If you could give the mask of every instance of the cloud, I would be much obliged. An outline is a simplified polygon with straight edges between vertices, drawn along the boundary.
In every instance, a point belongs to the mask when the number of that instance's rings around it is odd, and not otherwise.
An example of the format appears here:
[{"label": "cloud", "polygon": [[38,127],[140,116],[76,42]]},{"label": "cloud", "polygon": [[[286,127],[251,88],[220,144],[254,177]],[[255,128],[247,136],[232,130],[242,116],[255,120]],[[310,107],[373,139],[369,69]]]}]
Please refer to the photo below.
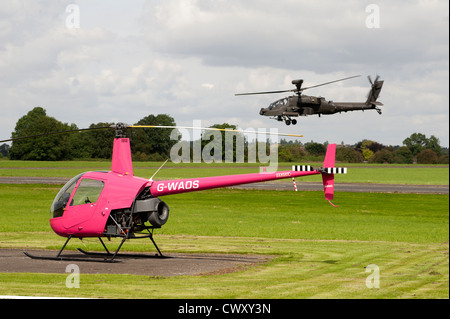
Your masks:
[{"label": "cloud", "polygon": [[[242,127],[277,127],[281,131],[304,134],[306,140],[354,143],[366,137],[387,144],[401,144],[402,140],[415,131],[439,137],[442,144],[448,145],[448,1],[379,1],[380,29],[366,28],[366,4],[356,0],[332,1],[271,1],[137,0],[129,2],[97,0],[61,1],[47,2],[6,1],[0,9],[0,80],[1,111],[0,137],[8,137],[18,119],[35,106],[43,106],[49,115],[82,127],[98,122],[124,122],[133,123],[150,114],[166,113],[174,117],[178,124],[191,126],[193,120],[202,120],[206,126],[226,122]],[[362,77],[310,90],[304,94],[319,95],[333,101],[364,101],[369,88],[366,76],[380,74],[385,83],[379,100],[385,104],[381,117],[375,112],[358,112],[329,116],[300,118],[298,126],[288,126],[259,115],[260,108],[285,95],[271,95],[234,97],[240,92],[291,89],[291,80],[303,78],[305,87],[357,74]],[[72,2],[80,6],[80,29],[68,29],[64,21],[67,17],[66,6]]]},{"label": "cloud", "polygon": [[149,2],[143,15],[149,41],[155,49],[165,53],[181,56],[199,56],[206,65],[256,67],[269,66],[288,69],[299,69],[317,72],[332,72],[350,68],[359,68],[364,65],[370,64],[395,68],[408,62],[415,62],[430,58],[439,59],[445,58],[448,31],[436,32],[439,28],[443,29],[449,21],[442,9],[445,3],[437,2],[384,2],[380,4],[381,29],[367,29],[366,24],[367,15],[364,4],[357,0],[335,1],[287,1],[283,2],[263,1],[219,1],[212,3],[208,1],[179,1]]}]

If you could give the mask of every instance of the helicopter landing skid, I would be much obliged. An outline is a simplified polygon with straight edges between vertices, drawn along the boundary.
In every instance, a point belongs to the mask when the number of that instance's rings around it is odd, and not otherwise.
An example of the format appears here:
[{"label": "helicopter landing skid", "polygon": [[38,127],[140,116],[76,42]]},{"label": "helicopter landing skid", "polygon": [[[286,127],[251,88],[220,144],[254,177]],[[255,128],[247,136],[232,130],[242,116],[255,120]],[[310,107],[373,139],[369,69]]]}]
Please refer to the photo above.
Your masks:
[{"label": "helicopter landing skid", "polygon": [[86,255],[91,256],[107,256],[112,258],[110,259],[114,259],[116,257],[140,258],[167,258],[161,252],[153,238],[152,234],[150,234],[145,236],[139,237],[131,237],[134,238],[142,238],[149,237],[152,242],[157,250],[158,252],[159,253],[153,255],[139,254],[126,254],[128,253],[120,254],[118,252],[122,245],[127,238],[125,237],[122,241],[115,253],[111,253],[107,248],[102,239],[99,236],[98,238],[103,246],[106,252],[105,253],[97,252],[89,252],[84,250],[80,248],[77,248],[80,252]]},{"label": "helicopter landing skid", "polygon": [[151,233],[145,236],[132,238],[140,238],[149,237],[152,242],[159,253],[154,255],[134,254],[118,254],[118,253],[126,239],[130,239],[127,237],[123,237],[121,242],[119,246],[113,254],[107,248],[102,239],[99,236],[98,238],[106,251],[106,253],[90,252],[85,251],[79,248],[77,250],[85,255],[95,257],[93,256],[108,257],[101,259],[97,258],[83,258],[67,256],[61,256],[62,251],[64,250],[67,244],[73,237],[73,235],[70,235],[58,253],[55,257],[47,256],[41,256],[33,255],[25,251],[24,252],[25,255],[33,259],[45,260],[68,261],[76,261],[99,262],[118,262],[114,259],[117,257],[149,258],[153,258],[157,257],[162,258],[164,257],[155,242]]},{"label": "helicopter landing skid", "polygon": [[23,253],[28,257],[33,259],[40,260],[45,260],[66,261],[71,261],[92,262],[109,262],[113,263],[118,261],[113,260],[103,259],[104,260],[98,259],[94,259],[80,258],[64,256],[51,257],[49,256],[41,256],[33,255],[25,251]]},{"label": "helicopter landing skid", "polygon": [[25,255],[33,259],[44,260],[68,261],[83,261],[102,262],[114,262],[114,260],[113,259],[109,260],[91,259],[72,257],[66,256],[61,256],[61,254],[67,244],[73,236],[71,234],[67,239],[63,246],[55,257],[47,256],[41,256],[33,255],[25,251],[24,252]]}]

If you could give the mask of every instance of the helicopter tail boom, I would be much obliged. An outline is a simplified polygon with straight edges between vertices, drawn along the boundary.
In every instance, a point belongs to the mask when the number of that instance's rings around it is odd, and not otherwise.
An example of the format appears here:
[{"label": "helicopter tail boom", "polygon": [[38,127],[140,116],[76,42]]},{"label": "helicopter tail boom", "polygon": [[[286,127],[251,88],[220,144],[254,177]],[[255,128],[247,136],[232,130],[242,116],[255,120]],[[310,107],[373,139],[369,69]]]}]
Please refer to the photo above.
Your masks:
[{"label": "helicopter tail boom", "polygon": [[309,166],[305,166],[293,165],[292,170],[282,171],[257,173],[197,178],[189,179],[170,180],[162,181],[151,181],[150,191],[153,197],[205,190],[209,189],[261,182],[280,179],[292,178],[311,175],[322,174],[325,197],[328,201],[333,200],[334,188],[334,174],[341,173],[346,173],[346,168],[334,168],[336,144],[329,144],[327,150],[324,162],[323,167],[315,169]]},{"label": "helicopter tail boom", "polygon": [[170,195],[188,192],[205,190],[217,188],[234,186],[238,185],[262,182],[273,180],[319,174],[317,171],[311,171],[307,172],[303,171],[277,171],[275,172],[270,172],[246,174],[232,175],[186,179],[159,181],[153,181],[150,190],[152,196],[159,196]]}]

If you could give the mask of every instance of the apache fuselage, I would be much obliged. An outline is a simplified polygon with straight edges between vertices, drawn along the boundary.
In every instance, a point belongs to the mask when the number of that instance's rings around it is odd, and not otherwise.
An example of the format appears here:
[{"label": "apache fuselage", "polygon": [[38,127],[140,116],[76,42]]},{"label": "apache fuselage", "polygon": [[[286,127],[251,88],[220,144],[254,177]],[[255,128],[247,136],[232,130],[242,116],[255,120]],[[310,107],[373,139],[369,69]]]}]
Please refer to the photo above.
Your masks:
[{"label": "apache fuselage", "polygon": [[343,112],[374,109],[381,115],[381,110],[378,106],[384,105],[381,103],[376,101],[383,85],[383,81],[376,81],[373,85],[366,102],[339,102],[327,101],[325,98],[298,94],[280,99],[272,103],[266,108],[261,108],[260,115],[273,117],[279,121],[284,120],[287,125],[291,124],[296,124],[296,120],[290,118],[292,117],[312,115],[316,114],[320,116],[323,114],[328,115]]},{"label": "apache fuselage", "polygon": [[316,114],[320,115],[323,114],[332,114],[342,112],[371,109],[378,109],[377,106],[382,105],[380,102],[375,102],[371,104],[367,104],[363,102],[338,102],[328,101],[322,97],[318,97],[302,95],[303,96],[292,96],[280,99],[270,104],[268,108],[261,108],[260,115],[269,116],[277,116],[281,115],[294,116],[304,116]]}]

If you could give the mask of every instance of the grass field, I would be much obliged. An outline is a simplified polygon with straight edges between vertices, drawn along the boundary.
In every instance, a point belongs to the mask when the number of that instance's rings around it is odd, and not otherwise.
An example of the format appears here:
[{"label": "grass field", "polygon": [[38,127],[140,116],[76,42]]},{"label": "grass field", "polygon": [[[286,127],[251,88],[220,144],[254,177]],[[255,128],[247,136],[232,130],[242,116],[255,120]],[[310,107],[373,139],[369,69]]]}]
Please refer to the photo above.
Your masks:
[{"label": "grass field", "polygon": [[[449,298],[449,245],[449,196],[443,195],[336,193],[334,202],[340,206],[334,209],[324,200],[322,192],[264,191],[223,189],[164,197],[171,209],[169,221],[155,236],[163,252],[191,252],[261,254],[275,256],[270,262],[232,273],[200,276],[156,277],[128,275],[97,275],[81,274],[80,289],[69,289],[64,285],[68,273],[52,274],[0,273],[0,295],[20,295],[109,298],[293,298]],[[0,248],[34,248],[59,249],[64,240],[52,233],[48,223],[49,206],[60,186],[48,185],[4,185],[0,186]],[[374,263],[380,269],[380,287],[370,289],[365,285],[369,274],[365,269]],[[148,249],[148,242],[132,241],[123,246],[125,250],[142,251]],[[84,239],[87,249],[102,249],[95,239]],[[80,243],[74,242],[67,249],[75,249]]]}]

